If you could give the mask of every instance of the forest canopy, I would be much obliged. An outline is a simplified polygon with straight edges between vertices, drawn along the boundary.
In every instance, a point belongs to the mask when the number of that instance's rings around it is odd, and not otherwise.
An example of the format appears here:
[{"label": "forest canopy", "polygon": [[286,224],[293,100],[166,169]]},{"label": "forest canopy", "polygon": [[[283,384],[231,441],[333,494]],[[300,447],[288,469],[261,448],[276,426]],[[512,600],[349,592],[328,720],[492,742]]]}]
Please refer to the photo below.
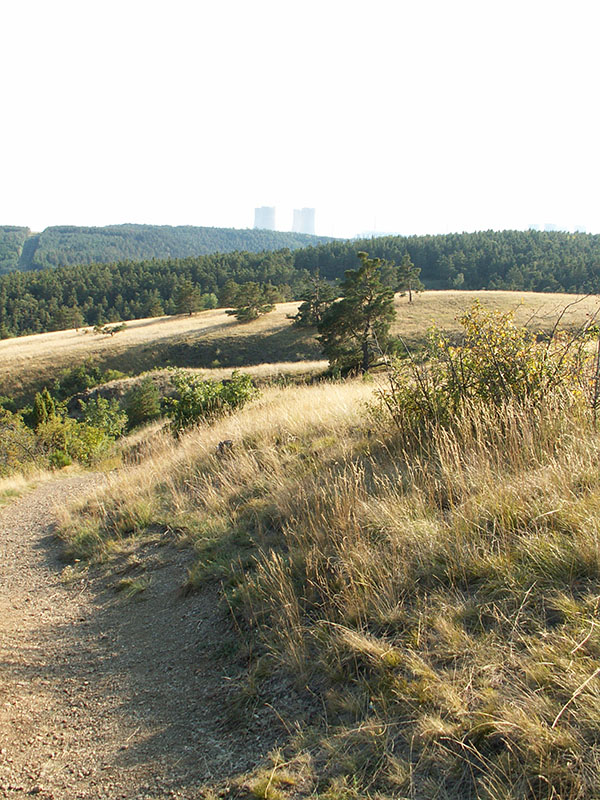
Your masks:
[{"label": "forest canopy", "polygon": [[7,272],[15,269],[30,270],[77,264],[110,263],[127,260],[182,258],[220,252],[246,251],[257,252],[288,247],[292,249],[331,241],[331,237],[319,237],[305,234],[256,229],[240,229],[188,226],[167,226],[124,224],[101,227],[56,226],[47,228],[40,233],[32,234],[29,229],[9,226],[0,227],[0,272]]}]

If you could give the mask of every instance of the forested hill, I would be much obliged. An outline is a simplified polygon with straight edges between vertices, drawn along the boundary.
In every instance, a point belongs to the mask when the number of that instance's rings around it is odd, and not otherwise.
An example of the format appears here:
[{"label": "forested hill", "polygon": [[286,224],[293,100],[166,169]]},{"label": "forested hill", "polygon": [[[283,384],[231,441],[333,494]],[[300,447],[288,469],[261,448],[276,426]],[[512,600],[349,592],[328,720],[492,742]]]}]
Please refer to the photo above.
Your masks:
[{"label": "forested hill", "polygon": [[317,247],[257,253],[242,252],[213,254],[191,258],[72,266],[28,272],[13,272],[0,277],[0,336],[17,335],[173,313],[178,311],[177,297],[184,284],[190,281],[202,293],[205,306],[228,305],[237,285],[251,280],[278,286],[280,300],[299,298],[309,273],[319,271],[322,277],[333,280],[342,278],[345,270],[358,267],[357,251],[364,250],[398,265],[407,252],[420,271],[425,288],[502,289],[545,291],[596,292],[600,290],[600,236],[577,233],[522,231],[488,232],[434,236],[390,237],[356,241],[334,241]]},{"label": "forested hill", "polygon": [[343,264],[360,249],[372,255],[398,263],[407,252],[415,265],[421,269],[421,279],[427,288],[502,289],[525,290],[548,292],[600,292],[600,235],[578,233],[505,230],[405,237],[391,236],[358,241],[335,241],[322,247],[303,249],[294,255],[296,268],[319,269],[323,277],[334,278],[343,276]]},{"label": "forested hill", "polygon": [[183,226],[179,227],[129,224],[103,227],[85,227],[63,226],[46,228],[41,234],[32,234],[28,228],[11,226],[0,227],[0,273],[17,269],[31,270],[76,264],[111,263],[127,260],[182,258],[220,252],[246,251],[255,252],[285,248],[295,249],[331,241],[331,237],[319,237],[303,234],[265,230],[218,228]]},{"label": "forested hill", "polygon": [[0,274],[17,268],[21,257],[24,245],[30,234],[29,228],[13,226],[0,226]]}]

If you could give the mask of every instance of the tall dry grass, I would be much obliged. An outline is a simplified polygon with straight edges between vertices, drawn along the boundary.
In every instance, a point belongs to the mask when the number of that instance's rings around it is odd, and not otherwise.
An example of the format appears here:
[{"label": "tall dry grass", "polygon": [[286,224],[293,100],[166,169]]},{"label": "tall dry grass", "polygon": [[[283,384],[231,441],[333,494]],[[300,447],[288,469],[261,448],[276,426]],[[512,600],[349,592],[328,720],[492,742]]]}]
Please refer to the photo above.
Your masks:
[{"label": "tall dry grass", "polygon": [[[321,724],[290,745],[290,758],[304,747],[313,773],[299,787],[276,791],[330,798],[543,798],[561,800],[600,797],[600,436],[584,406],[550,398],[536,409],[508,403],[499,409],[466,405],[450,428],[431,427],[419,437],[406,437],[366,408],[374,387],[363,382],[267,390],[258,402],[235,415],[190,433],[177,445],[159,433],[144,463],[123,470],[103,497],[72,513],[62,529],[73,552],[105,558],[138,534],[174,537],[195,547],[197,560],[188,577],[191,588],[214,578],[225,579],[229,605],[270,668],[295,677],[299,691],[318,697],[323,709]],[[222,439],[232,439],[234,448],[221,458],[215,450]]]},{"label": "tall dry grass", "polygon": [[583,414],[551,406],[537,411],[508,406],[500,412],[467,409],[452,430],[434,430],[429,441],[408,449],[405,442],[389,440],[380,452],[349,460],[342,471],[332,466],[288,492],[282,516],[285,547],[280,551],[262,551],[255,571],[242,577],[242,608],[277,662],[310,684],[324,686],[329,718],[336,721],[335,735],[325,739],[322,772],[333,780],[350,776],[390,797],[596,797],[600,794],[599,755],[600,684],[598,680],[600,583],[598,437]]}]

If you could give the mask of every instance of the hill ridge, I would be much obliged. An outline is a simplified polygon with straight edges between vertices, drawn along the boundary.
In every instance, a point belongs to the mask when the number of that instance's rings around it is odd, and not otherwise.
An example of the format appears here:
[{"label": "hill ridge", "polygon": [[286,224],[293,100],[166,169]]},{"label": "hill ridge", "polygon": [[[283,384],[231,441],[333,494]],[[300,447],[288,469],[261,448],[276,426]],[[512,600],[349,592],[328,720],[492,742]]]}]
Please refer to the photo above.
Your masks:
[{"label": "hill ridge", "polygon": [[64,225],[50,226],[39,232],[32,232],[29,228],[13,226],[0,226],[0,272],[29,271],[50,267],[133,260],[183,258],[218,253],[226,253],[239,251],[258,252],[287,248],[291,250],[332,241],[332,237],[326,237],[290,232],[205,226],[121,223],[107,226],[78,226]]}]

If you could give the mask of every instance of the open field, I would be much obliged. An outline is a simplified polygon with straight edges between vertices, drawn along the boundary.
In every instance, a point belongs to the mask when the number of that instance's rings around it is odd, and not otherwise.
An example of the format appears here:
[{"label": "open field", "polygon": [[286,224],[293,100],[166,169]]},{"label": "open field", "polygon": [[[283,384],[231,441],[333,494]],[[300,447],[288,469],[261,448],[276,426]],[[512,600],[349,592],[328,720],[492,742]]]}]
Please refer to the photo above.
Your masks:
[{"label": "open field", "polygon": [[[54,332],[0,341],[0,394],[19,395],[53,382],[60,370],[90,358],[106,367],[134,374],[160,366],[173,365],[202,368],[213,367],[230,368],[280,362],[292,362],[320,359],[320,351],[313,333],[293,326],[287,317],[296,313],[297,302],[277,305],[275,311],[249,324],[240,324],[221,309],[203,312],[192,316],[160,317],[128,322],[125,330],[113,336],[95,334],[89,329]],[[500,291],[464,292],[450,290],[425,292],[410,306],[405,297],[396,297],[398,317],[394,332],[401,335],[407,343],[417,346],[422,342],[427,328],[434,323],[447,331],[459,330],[455,318],[477,298],[485,306],[506,310],[517,309],[517,321],[545,330],[550,329],[562,309],[578,298],[574,295]],[[598,298],[590,296],[581,300],[564,315],[564,324],[576,325],[598,310]]]}]

